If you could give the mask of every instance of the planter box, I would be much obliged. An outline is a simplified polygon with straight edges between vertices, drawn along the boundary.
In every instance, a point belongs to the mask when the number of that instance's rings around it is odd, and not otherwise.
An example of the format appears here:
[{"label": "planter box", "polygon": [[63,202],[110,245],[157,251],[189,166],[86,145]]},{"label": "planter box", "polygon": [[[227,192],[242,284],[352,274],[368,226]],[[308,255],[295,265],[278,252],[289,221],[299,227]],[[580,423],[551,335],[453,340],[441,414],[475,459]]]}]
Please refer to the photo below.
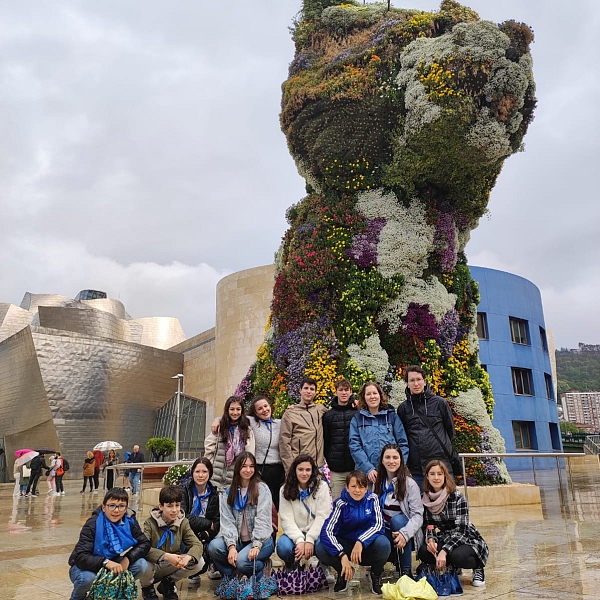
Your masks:
[{"label": "planter box", "polygon": [[[532,484],[513,483],[506,485],[468,487],[468,502],[470,507],[510,506],[515,505],[533,505],[537,504],[541,505],[541,499],[539,487]],[[459,486],[458,490],[464,493],[463,488]]]}]

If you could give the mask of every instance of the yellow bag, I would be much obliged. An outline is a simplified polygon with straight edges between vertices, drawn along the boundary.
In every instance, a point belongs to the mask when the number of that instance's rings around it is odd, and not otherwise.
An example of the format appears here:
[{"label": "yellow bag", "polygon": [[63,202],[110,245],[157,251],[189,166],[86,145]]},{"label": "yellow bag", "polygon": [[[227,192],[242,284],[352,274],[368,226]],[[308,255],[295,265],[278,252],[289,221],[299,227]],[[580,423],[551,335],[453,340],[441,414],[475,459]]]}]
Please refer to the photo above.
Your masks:
[{"label": "yellow bag", "polygon": [[384,600],[435,600],[439,597],[433,588],[424,577],[416,582],[408,576],[404,575],[394,584],[390,583],[383,584],[382,589]]}]

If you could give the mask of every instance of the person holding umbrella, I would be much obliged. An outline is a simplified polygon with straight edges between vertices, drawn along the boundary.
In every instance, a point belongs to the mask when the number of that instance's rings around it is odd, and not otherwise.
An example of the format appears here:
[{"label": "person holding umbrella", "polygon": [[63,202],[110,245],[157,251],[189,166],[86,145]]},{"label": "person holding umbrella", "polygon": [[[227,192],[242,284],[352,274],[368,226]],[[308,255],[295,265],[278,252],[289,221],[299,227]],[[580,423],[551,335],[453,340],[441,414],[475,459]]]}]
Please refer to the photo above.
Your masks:
[{"label": "person holding umbrella", "polygon": [[49,468],[46,464],[43,452],[39,452],[31,461],[30,468],[31,469],[29,483],[26,492],[26,496],[38,496],[37,485],[40,478],[44,470]]},{"label": "person holding umbrella", "polygon": [[14,464],[14,468],[15,486],[13,496],[25,496],[27,487],[29,482],[30,470],[27,464],[40,453],[30,449],[20,449],[15,452],[16,460]]},{"label": "person holding umbrella", "polygon": [[108,456],[103,459],[103,466],[105,481],[105,487],[108,491],[113,488],[116,471],[115,469],[106,469],[106,467],[117,465],[119,461],[115,450],[122,449],[122,445],[117,442],[111,441],[105,441],[97,444],[93,449],[93,451],[108,452]]}]

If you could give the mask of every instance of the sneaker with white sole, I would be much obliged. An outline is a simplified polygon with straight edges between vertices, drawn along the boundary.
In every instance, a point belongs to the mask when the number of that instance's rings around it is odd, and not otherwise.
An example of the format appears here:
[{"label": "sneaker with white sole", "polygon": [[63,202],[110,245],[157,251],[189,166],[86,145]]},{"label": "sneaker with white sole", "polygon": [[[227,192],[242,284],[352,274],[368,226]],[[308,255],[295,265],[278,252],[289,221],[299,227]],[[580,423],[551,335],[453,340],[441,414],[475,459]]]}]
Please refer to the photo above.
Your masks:
[{"label": "sneaker with white sole", "polygon": [[371,570],[370,575],[371,593],[378,595],[382,595],[382,574],[376,575]]},{"label": "sneaker with white sole", "polygon": [[217,580],[222,578],[222,574],[217,570],[214,564],[210,564],[207,573],[208,578],[211,580]]},{"label": "sneaker with white sole", "polygon": [[322,568],[324,572],[326,578],[327,584],[332,585],[336,583],[336,578],[330,567],[326,565],[322,565]]},{"label": "sneaker with white sole", "polygon": [[199,575],[196,575],[188,577],[188,586],[192,587],[201,585],[201,576]]},{"label": "sneaker with white sole", "polygon": [[334,592],[344,592],[347,590],[348,586],[348,582],[341,573],[339,574],[338,575],[337,580],[334,587]]},{"label": "sneaker with white sole", "polygon": [[485,585],[485,577],[484,570],[483,568],[473,569],[472,581],[472,585],[476,587],[481,587]]}]

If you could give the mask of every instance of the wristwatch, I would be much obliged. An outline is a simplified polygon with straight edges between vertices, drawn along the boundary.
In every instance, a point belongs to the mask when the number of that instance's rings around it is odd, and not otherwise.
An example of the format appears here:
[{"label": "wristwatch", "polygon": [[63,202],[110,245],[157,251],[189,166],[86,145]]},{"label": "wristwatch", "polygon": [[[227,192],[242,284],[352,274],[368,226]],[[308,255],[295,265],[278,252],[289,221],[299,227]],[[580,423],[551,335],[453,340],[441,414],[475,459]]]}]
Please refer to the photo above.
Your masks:
[{"label": "wristwatch", "polygon": [[103,566],[106,566],[109,561],[108,557],[107,559],[106,557],[103,562]]}]

